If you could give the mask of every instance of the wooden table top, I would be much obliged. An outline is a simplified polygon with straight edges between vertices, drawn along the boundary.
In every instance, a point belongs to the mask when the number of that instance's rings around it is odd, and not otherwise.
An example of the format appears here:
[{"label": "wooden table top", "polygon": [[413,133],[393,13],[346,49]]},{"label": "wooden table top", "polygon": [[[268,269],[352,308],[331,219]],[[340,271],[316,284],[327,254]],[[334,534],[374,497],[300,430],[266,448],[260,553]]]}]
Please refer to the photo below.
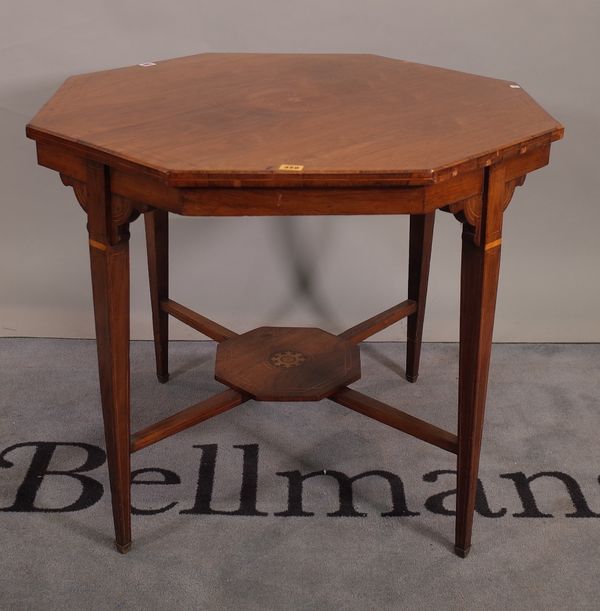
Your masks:
[{"label": "wooden table top", "polygon": [[525,147],[544,145],[563,136],[563,128],[516,83],[372,55],[330,54],[235,54],[209,53],[69,77],[27,126],[27,136],[41,142],[54,143],[117,168],[152,174],[170,186],[354,186],[431,184],[521,153]]}]

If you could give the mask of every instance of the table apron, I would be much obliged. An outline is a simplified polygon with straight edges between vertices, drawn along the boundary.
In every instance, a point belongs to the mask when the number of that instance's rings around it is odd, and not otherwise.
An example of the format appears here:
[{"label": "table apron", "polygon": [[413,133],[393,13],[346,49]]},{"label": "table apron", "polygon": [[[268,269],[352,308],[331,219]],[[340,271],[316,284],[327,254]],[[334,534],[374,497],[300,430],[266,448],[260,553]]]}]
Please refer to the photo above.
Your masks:
[{"label": "table apron", "polygon": [[[152,175],[115,168],[110,169],[110,187],[113,195],[127,200],[139,210],[149,206],[186,216],[279,216],[314,215],[426,214],[442,207],[479,197],[483,194],[485,168],[479,168],[434,184],[418,186],[324,187],[171,187]],[[79,194],[85,193],[87,160],[74,154],[67,148],[63,149],[52,144],[38,143],[38,160],[40,164],[60,172],[64,183],[79,188]],[[546,165],[549,160],[550,145],[535,148],[515,157],[502,162],[506,170],[506,180],[509,181]]]}]

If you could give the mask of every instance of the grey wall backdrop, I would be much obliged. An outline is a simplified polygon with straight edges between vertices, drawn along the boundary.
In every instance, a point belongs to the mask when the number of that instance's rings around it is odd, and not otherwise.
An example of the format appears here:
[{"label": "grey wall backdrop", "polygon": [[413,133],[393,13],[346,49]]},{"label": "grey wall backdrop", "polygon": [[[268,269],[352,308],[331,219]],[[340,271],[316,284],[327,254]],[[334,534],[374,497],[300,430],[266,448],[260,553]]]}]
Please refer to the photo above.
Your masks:
[{"label": "grey wall backdrop", "polygon": [[[0,335],[93,337],[93,324],[85,220],[70,189],[63,187],[55,173],[36,166],[34,143],[25,139],[24,125],[68,75],[208,51],[327,52],[368,52],[513,80],[518,82],[566,127],[566,139],[553,147],[551,166],[529,176],[524,187],[518,189],[506,217],[500,290],[495,331],[495,341],[600,341],[600,239],[600,173],[596,167],[600,140],[600,36],[600,3],[596,0],[459,0],[400,1],[384,0],[220,1],[88,0],[3,0],[0,9]],[[311,324],[338,331],[406,297],[407,218],[330,218],[179,219],[172,218],[172,297],[240,331],[262,324]],[[437,219],[425,339],[443,341],[457,339],[460,226],[452,217],[440,212]],[[142,222],[132,224],[132,337],[148,338],[151,334]],[[173,338],[197,337],[193,332],[173,321]],[[402,339],[404,327],[397,325],[378,337],[382,339]]]}]

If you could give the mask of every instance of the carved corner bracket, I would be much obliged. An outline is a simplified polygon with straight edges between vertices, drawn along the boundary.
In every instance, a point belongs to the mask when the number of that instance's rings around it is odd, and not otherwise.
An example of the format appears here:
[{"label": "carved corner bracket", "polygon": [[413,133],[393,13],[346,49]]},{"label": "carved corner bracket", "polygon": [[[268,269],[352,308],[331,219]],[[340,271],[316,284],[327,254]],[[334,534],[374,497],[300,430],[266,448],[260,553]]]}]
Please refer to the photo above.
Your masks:
[{"label": "carved corner bracket", "polygon": [[[110,242],[116,244],[124,240],[129,239],[129,234],[128,225],[137,219],[141,213],[146,211],[148,207],[143,204],[136,202],[113,193],[110,199],[111,203]],[[85,182],[74,179],[66,174],[60,173],[61,180],[64,185],[72,187],[76,198],[82,209],[89,215],[89,209],[87,187]]]},{"label": "carved corner bracket", "polygon": [[76,198],[82,209],[87,213],[87,192],[85,183],[74,179],[64,173],[60,173],[61,183],[62,181],[63,185],[72,187]]},{"label": "carved corner bracket", "polygon": [[[482,233],[483,221],[482,223],[484,193],[481,193],[468,198],[448,205],[441,209],[454,215],[456,219],[464,225],[467,232],[473,236],[473,240],[476,245],[480,246],[482,241]],[[500,218],[508,206],[513,196],[516,187],[524,185],[526,175],[522,175],[504,183],[503,193],[500,196],[500,200],[497,210],[497,214]]]}]

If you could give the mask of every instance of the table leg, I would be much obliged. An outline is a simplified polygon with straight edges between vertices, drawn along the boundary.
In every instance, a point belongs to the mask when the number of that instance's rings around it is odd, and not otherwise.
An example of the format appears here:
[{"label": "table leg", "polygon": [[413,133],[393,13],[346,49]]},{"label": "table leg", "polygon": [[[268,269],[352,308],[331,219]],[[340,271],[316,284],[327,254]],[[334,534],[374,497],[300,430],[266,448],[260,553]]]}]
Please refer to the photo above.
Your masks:
[{"label": "table leg", "polygon": [[168,361],[168,314],[160,308],[161,301],[168,299],[169,266],[168,261],[168,211],[154,209],[144,214],[146,236],[149,280],[153,325],[157,378],[162,384],[169,380]]},{"label": "table leg", "polygon": [[88,167],[87,197],[91,268],[100,386],[116,542],[117,550],[125,554],[131,546],[130,489],[130,410],[129,325],[129,237],[127,223],[115,224],[116,213],[111,204],[109,170],[100,164],[90,163]]},{"label": "table leg", "polygon": [[504,175],[502,171],[493,173],[490,169],[489,180],[484,198],[479,231],[476,236],[474,228],[467,223],[463,224],[462,245],[460,311],[460,342],[458,408],[457,508],[456,517],[455,550],[458,556],[466,557],[470,549],[486,398],[500,260],[500,239],[503,199],[505,195]]},{"label": "table leg", "polygon": [[422,337],[428,282],[432,243],[435,212],[427,214],[410,216],[409,259],[408,288],[408,298],[417,302],[417,311],[407,318],[407,342],[406,365],[406,377],[409,382],[415,382],[418,378]]}]

